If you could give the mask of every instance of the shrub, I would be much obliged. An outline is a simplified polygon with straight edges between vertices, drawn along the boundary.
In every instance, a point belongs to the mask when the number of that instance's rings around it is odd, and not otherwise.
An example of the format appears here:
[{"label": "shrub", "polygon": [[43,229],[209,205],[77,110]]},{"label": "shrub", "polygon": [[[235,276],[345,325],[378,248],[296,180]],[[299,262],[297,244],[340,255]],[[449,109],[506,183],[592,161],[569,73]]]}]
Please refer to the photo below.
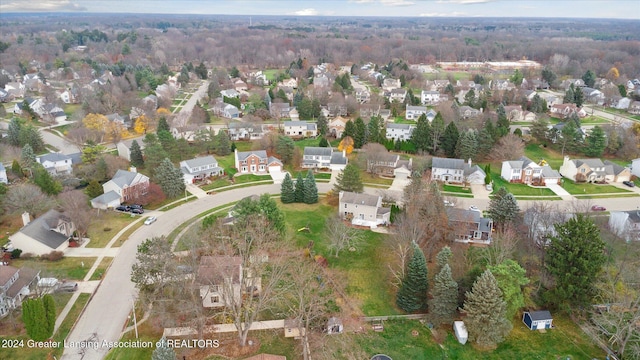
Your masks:
[{"label": "shrub", "polygon": [[46,255],[45,254],[46,259],[53,262],[53,261],[57,261],[61,260],[64,256],[64,253],[60,251],[53,251]]},{"label": "shrub", "polygon": [[[13,249],[15,250],[11,251],[11,259],[19,259],[21,257],[22,251],[21,249]],[[26,253],[25,255],[27,255]]]}]

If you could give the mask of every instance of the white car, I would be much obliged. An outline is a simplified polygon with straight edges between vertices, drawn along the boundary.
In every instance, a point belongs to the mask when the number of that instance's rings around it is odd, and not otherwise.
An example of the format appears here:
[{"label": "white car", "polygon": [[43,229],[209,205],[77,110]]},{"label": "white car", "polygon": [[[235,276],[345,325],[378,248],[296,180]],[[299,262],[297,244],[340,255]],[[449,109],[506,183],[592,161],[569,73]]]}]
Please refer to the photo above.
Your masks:
[{"label": "white car", "polygon": [[447,200],[444,200],[444,206],[447,207],[454,207],[455,205],[456,204],[452,202]]},{"label": "white car", "polygon": [[480,210],[477,206],[473,205],[472,204],[469,208],[469,210],[474,211],[480,211]]},{"label": "white car", "polygon": [[155,222],[158,219],[155,216],[151,216],[149,217],[144,221],[144,225],[149,225]]}]

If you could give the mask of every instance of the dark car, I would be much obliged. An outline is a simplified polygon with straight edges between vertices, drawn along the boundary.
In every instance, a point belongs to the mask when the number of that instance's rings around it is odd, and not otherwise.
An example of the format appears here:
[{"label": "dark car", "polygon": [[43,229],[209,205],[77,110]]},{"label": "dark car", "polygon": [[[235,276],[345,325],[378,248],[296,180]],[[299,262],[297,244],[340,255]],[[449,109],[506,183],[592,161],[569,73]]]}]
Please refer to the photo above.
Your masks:
[{"label": "dark car", "polygon": [[606,211],[606,208],[602,206],[598,205],[593,205],[591,208],[592,211]]},{"label": "dark car", "polygon": [[119,211],[128,212],[130,211],[130,207],[129,206],[121,205],[115,208],[117,209],[115,210]]},{"label": "dark car", "polygon": [[143,214],[145,210],[137,208],[133,208],[129,210],[131,211],[129,212],[136,214]]},{"label": "dark car", "polygon": [[143,206],[138,204],[130,204],[132,205],[128,205],[130,209],[143,209]]},{"label": "dark car", "polygon": [[635,187],[635,183],[631,181],[623,181],[623,184],[629,187]]}]

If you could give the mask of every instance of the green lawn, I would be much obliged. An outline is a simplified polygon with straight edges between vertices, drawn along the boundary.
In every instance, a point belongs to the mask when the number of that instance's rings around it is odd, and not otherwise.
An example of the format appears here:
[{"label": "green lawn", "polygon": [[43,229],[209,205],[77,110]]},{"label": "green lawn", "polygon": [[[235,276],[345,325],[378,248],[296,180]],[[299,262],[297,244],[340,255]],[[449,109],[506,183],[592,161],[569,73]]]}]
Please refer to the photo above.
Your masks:
[{"label": "green lawn", "polygon": [[466,188],[461,186],[456,186],[444,184],[442,186],[442,191],[444,192],[457,193],[471,194],[472,192],[470,188]]},{"label": "green lawn", "polygon": [[393,179],[386,178],[382,178],[371,174],[367,172],[361,172],[361,178],[363,183],[368,184],[373,184],[386,185],[390,186],[393,182]]},{"label": "green lawn", "polygon": [[278,73],[284,71],[280,69],[266,69],[268,70],[263,70],[263,73],[267,79],[271,82],[275,81],[277,78]]},{"label": "green lawn", "polygon": [[610,185],[604,185],[588,183],[576,183],[568,179],[564,179],[562,186],[565,190],[571,194],[596,194],[619,193],[630,193],[631,191],[623,189]]},{"label": "green lawn", "polygon": [[545,147],[539,144],[530,143],[526,145],[525,150],[525,155],[534,162],[538,162],[543,159],[547,162],[550,167],[556,170],[559,169],[563,162],[563,159],[561,154],[548,147]]},{"label": "green lawn", "polygon": [[24,266],[41,271],[40,277],[54,277],[60,280],[83,280],[91,267],[97,258],[95,257],[85,257],[81,258],[77,257],[63,257],[61,260],[55,261],[42,260],[37,258],[12,260],[11,265],[15,267],[20,268]]},{"label": "green lawn", "polygon": [[92,275],[90,279],[91,280],[100,280],[103,278],[102,277],[113,260],[113,258],[109,257],[104,257]]},{"label": "green lawn", "polygon": [[137,217],[132,217],[131,214],[115,212],[116,211],[100,211],[98,216],[94,220],[89,227],[88,234],[90,241],[87,245],[88,248],[104,248],[112,238],[121,230],[129,224],[137,219]]},{"label": "green lawn", "polygon": [[555,193],[549,189],[545,188],[535,188],[524,184],[514,183],[510,183],[500,177],[500,174],[493,172],[492,171],[491,175],[493,183],[493,192],[497,191],[500,187],[504,187],[511,193],[516,197],[521,196],[555,196]]},{"label": "green lawn", "polygon": [[236,184],[240,184],[259,181],[272,180],[271,176],[269,175],[263,175],[245,174],[247,175],[235,176],[234,179],[234,183]]},{"label": "green lawn", "polygon": [[327,180],[331,179],[331,173],[315,173],[314,176],[315,179],[323,179]]}]

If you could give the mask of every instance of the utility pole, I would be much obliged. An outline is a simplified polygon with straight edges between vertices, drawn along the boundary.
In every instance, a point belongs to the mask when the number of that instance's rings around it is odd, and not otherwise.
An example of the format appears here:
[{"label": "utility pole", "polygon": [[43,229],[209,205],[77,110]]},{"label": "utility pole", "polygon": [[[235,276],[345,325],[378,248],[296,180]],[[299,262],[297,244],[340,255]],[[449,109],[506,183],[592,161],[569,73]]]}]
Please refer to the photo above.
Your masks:
[{"label": "utility pole", "polygon": [[133,314],[134,324],[135,334],[136,338],[140,337],[138,336],[137,321],[135,309],[135,304],[132,297],[132,299],[131,299],[133,310]]}]

